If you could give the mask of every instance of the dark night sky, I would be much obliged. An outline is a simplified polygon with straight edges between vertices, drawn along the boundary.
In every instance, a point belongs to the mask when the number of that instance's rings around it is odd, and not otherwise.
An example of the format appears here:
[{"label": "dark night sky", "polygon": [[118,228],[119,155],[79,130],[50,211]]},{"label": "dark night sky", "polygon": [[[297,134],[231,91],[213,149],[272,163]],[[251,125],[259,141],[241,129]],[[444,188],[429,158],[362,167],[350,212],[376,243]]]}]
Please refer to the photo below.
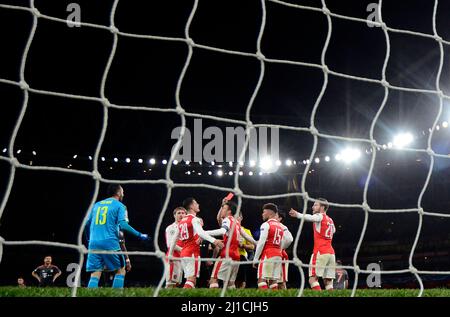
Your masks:
[{"label": "dark night sky", "polygon": [[[23,240],[32,239],[75,243],[81,221],[92,197],[94,183],[91,178],[73,174],[19,169],[16,174],[13,189],[0,223],[0,235],[7,240]],[[30,93],[28,108],[15,143],[15,150],[23,149],[18,158],[24,164],[60,166],[92,171],[92,162],[87,158],[94,153],[101,132],[103,111],[101,103]],[[113,39],[109,31],[85,27],[69,28],[63,23],[40,19],[27,61],[24,78],[32,88],[96,97],[100,97],[100,84]],[[188,52],[186,43],[120,37],[104,93],[112,104],[174,109],[176,85]],[[170,137],[171,130],[181,124],[179,115],[168,113],[110,109],[107,133],[100,153],[108,160],[99,163],[101,175],[109,179],[164,179],[164,166],[160,162],[168,157],[174,142]],[[230,55],[196,48],[181,87],[181,103],[186,111],[223,117],[245,120],[245,111],[258,79],[260,68],[257,58]],[[252,122],[308,127],[312,110],[323,83],[323,74],[320,69],[267,62],[265,76],[251,112]],[[326,17],[321,13],[297,9],[266,1],[267,19],[261,49],[266,58],[318,63],[328,29]],[[384,90],[381,85],[353,80],[330,75],[327,89],[314,119],[320,132],[349,137],[368,138],[370,126],[382,102]],[[200,1],[189,32],[195,43],[232,50],[255,53],[261,18],[261,4],[258,0]],[[429,160],[428,155],[403,152],[380,151],[378,156],[368,194],[368,202],[372,208],[414,208],[428,172]],[[365,24],[332,18],[333,30],[326,58],[327,67],[338,72],[380,80],[386,48],[384,33],[380,28],[369,28]],[[417,230],[419,216],[415,213],[371,215],[359,260],[366,264],[374,258],[384,261],[386,269],[407,269],[409,253]],[[435,40],[390,32],[391,53],[386,75],[391,85],[434,90],[439,61],[439,46]],[[375,137],[380,144],[389,142],[398,131],[405,130],[421,136],[412,146],[425,149],[429,129],[437,115],[439,100],[435,95],[390,90],[388,100],[375,129]],[[194,1],[122,1],[118,5],[115,20],[116,27],[123,32],[184,38],[184,28]],[[348,170],[337,162],[313,166],[314,171],[307,179],[307,190],[312,197],[323,196],[336,203],[361,203],[371,156],[363,154],[363,159]],[[32,16],[26,12],[0,8],[0,78],[18,81],[21,56],[32,24]],[[166,187],[159,185],[127,185],[125,202],[130,212],[130,224],[154,237],[156,222],[166,196]],[[66,250],[31,246],[27,247],[5,247],[1,264],[0,283],[12,283],[20,273],[30,279],[30,273],[47,252],[54,254],[60,267],[77,259],[77,253]],[[385,23],[391,27],[432,34],[433,0],[400,1],[384,1],[382,14]],[[330,215],[339,226],[335,239],[336,250],[346,265],[350,263],[361,232],[364,216],[362,209],[332,208]],[[279,194],[293,191],[292,183],[301,181],[304,165],[282,168],[274,175],[241,177],[239,186],[247,193],[255,195]],[[23,93],[18,87],[0,83],[0,150],[7,147],[23,101]],[[426,211],[449,213],[449,161],[437,158],[430,185],[424,196],[423,205]],[[450,223],[448,219],[425,217],[417,253],[448,251]],[[218,205],[225,193],[211,189],[174,189],[169,206],[170,211],[188,196],[195,196],[201,205],[206,228],[215,228],[214,218]],[[309,133],[281,130],[280,135],[280,158],[302,160],[310,156],[313,138]],[[208,165],[185,167],[180,164],[172,169],[171,178],[177,182],[204,183],[233,187],[233,177],[206,177],[207,170],[216,171]],[[83,22],[108,25],[112,1],[80,1]],[[130,280],[153,284],[157,279],[161,265],[157,259],[137,257]],[[328,0],[327,5],[332,12],[366,19],[368,0]],[[266,200],[247,200],[243,202],[246,224],[254,233],[260,225],[260,207]],[[65,19],[68,1],[35,0],[35,5],[41,13]],[[440,1],[437,19],[438,34],[450,41],[450,1]],[[418,256],[415,263],[418,268],[449,270],[448,252],[445,256]],[[346,142],[319,138],[318,156],[332,155],[345,146]],[[298,251],[302,261],[308,262],[312,243],[312,229],[305,226]],[[450,95],[450,46],[446,45],[441,86],[445,94]],[[433,149],[440,154],[450,153],[447,130],[441,129],[433,139]],[[4,193],[9,176],[9,164],[0,160],[0,198]],[[291,207],[302,208],[303,202],[292,198],[275,200],[286,212]],[[399,248],[376,249],[378,241],[393,241]],[[321,7],[321,2],[312,0],[292,0],[291,3]],[[129,239],[130,250],[154,250]],[[155,166],[136,163],[140,157],[146,160],[153,156],[159,161]],[[447,100],[440,121],[450,119],[449,104]],[[202,126],[216,125],[222,128],[230,125],[205,119]],[[27,5],[27,1],[0,0],[2,4]],[[187,169],[202,172],[203,176],[186,176]],[[287,224],[295,233],[298,223],[288,219]],[[171,222],[169,211],[164,218],[164,226]],[[192,128],[193,118],[187,116],[187,126]],[[134,159],[132,164],[123,163],[126,156]],[[121,163],[112,162],[113,157],[120,157]],[[102,183],[100,197],[104,196],[105,187]]]}]

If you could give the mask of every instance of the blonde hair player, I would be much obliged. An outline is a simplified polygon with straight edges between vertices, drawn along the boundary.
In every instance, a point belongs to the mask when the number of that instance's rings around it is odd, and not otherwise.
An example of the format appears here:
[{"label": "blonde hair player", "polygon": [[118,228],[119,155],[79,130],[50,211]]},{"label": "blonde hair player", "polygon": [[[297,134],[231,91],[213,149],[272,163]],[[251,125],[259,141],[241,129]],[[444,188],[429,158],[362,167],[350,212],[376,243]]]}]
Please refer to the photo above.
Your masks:
[{"label": "blonde hair player", "polygon": [[[175,244],[174,251],[172,256],[177,259],[169,261],[167,257],[166,262],[168,263],[168,269],[166,273],[166,288],[172,288],[176,287],[181,284],[182,278],[182,269],[180,259],[182,248],[182,243],[180,239]],[[165,236],[167,248],[167,256],[169,255],[170,246],[172,245],[173,241],[176,237],[178,229],[178,224],[186,214],[186,209],[182,207],[176,207],[173,212],[173,216],[175,221],[166,228],[165,232]]]}]

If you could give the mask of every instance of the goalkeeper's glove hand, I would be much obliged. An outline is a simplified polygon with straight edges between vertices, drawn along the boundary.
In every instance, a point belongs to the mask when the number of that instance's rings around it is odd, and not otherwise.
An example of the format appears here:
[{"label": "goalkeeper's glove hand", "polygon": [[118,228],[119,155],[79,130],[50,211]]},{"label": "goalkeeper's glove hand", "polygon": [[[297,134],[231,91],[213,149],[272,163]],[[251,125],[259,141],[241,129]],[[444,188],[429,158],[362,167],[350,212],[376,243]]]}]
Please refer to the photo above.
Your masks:
[{"label": "goalkeeper's glove hand", "polygon": [[148,234],[142,234],[142,232],[139,236],[139,240],[142,241],[150,241],[150,236],[149,238]]}]

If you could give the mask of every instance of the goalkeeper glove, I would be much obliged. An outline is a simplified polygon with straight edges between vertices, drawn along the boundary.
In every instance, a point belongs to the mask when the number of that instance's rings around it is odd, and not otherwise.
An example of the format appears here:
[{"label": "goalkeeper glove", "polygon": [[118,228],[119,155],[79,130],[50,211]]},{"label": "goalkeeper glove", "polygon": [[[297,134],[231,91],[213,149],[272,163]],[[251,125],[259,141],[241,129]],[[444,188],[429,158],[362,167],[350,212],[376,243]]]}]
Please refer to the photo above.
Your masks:
[{"label": "goalkeeper glove", "polygon": [[150,236],[149,238],[148,234],[143,234],[141,233],[138,238],[139,238],[140,241],[150,241]]}]

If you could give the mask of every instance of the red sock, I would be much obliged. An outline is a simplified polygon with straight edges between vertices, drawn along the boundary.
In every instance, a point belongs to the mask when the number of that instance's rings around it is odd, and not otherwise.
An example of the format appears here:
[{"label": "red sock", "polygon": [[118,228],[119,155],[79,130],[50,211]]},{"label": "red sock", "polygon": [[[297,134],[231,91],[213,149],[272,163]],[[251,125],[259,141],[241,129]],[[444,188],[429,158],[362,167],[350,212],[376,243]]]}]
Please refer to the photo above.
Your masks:
[{"label": "red sock", "polygon": [[315,282],[311,284],[311,288],[314,290],[321,291],[321,288],[319,283],[317,282]]},{"label": "red sock", "polygon": [[267,283],[265,282],[260,282],[262,283],[258,283],[258,288],[261,289],[268,289]]},{"label": "red sock", "polygon": [[191,288],[195,288],[195,287],[194,283],[190,281],[186,281],[183,288],[189,289]]}]

